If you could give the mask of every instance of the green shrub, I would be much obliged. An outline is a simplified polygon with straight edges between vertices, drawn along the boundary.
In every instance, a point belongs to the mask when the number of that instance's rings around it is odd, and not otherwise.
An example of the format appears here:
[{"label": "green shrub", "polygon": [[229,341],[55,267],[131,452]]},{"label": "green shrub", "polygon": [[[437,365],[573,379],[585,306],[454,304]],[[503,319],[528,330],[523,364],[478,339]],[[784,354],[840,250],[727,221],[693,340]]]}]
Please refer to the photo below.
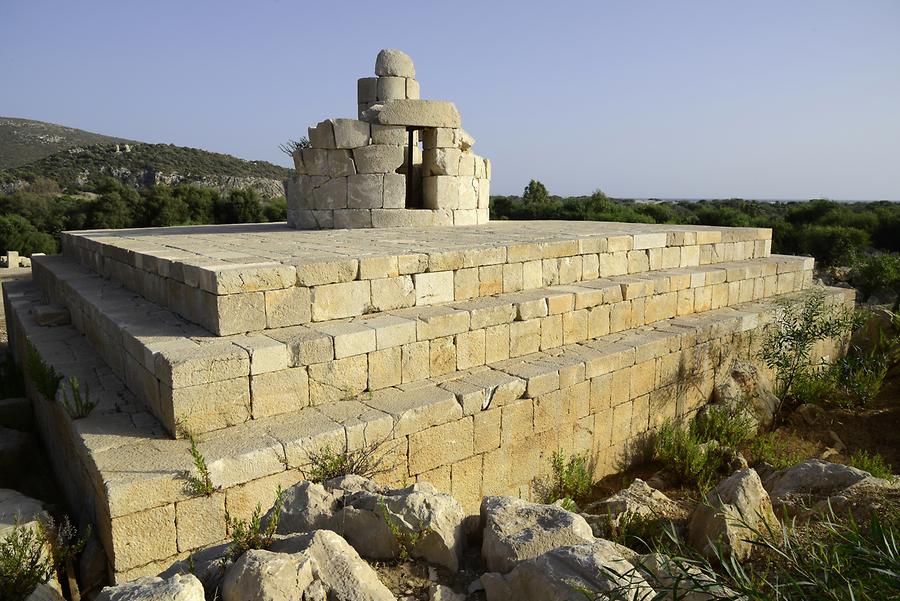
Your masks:
[{"label": "green shrub", "polygon": [[53,236],[38,230],[26,219],[18,215],[10,215],[6,216],[0,215],[0,251],[7,250],[17,251],[24,255],[29,256],[34,253],[40,253],[51,254],[57,251],[57,243]]},{"label": "green shrub", "polygon": [[54,562],[44,549],[48,539],[44,528],[39,525],[36,529],[19,525],[15,523],[12,532],[0,541],[0,600],[19,601],[26,599],[39,584],[46,582],[55,574]]},{"label": "green shrub", "polygon": [[761,357],[769,367],[776,371],[777,386],[776,395],[783,400],[791,392],[795,381],[800,374],[806,373],[809,368],[811,351],[817,342],[844,336],[860,323],[861,317],[845,307],[827,303],[823,288],[814,288],[807,293],[801,302],[788,301],[780,303],[775,321],[767,328],[766,337],[762,346]]},{"label": "green shrub", "polygon": [[260,504],[257,504],[249,520],[247,521],[236,519],[229,515],[226,509],[226,520],[232,539],[228,554],[234,560],[247,551],[253,549],[265,549],[270,546],[277,529],[284,503],[282,489],[280,485],[276,492],[274,505],[265,526],[262,522],[262,512]]},{"label": "green shrub", "polygon": [[765,462],[771,465],[777,470],[788,468],[808,458],[815,453],[816,449],[814,443],[809,443],[809,449],[798,445],[797,441],[789,441],[778,430],[764,433],[749,440],[741,449],[750,465],[754,465],[761,462]]},{"label": "green shrub", "polygon": [[399,557],[402,560],[408,560],[414,547],[422,538],[424,531],[417,531],[404,528],[393,516],[388,509],[384,500],[379,498],[378,502],[379,510],[387,526],[398,545]]},{"label": "green shrub", "polygon": [[90,399],[90,390],[87,384],[84,385],[84,391],[82,394],[80,382],[76,377],[69,377],[67,381],[69,390],[71,390],[72,398],[70,399],[65,387],[62,388],[63,400],[63,404],[70,416],[74,419],[80,419],[88,416],[92,410],[96,407],[97,402]]},{"label": "green shrub", "polygon": [[704,442],[714,440],[726,446],[735,447],[754,436],[756,429],[756,421],[748,411],[742,408],[717,405],[708,405],[697,416],[691,426],[699,441]]},{"label": "green shrub", "polygon": [[900,254],[892,253],[872,253],[856,259],[850,275],[850,282],[860,291],[863,301],[867,301],[876,292],[888,292],[895,298],[893,302],[895,311],[900,303]]},{"label": "green shrub", "polygon": [[664,465],[681,483],[695,485],[701,492],[709,489],[717,480],[726,466],[726,462],[717,443],[701,440],[695,428],[682,426],[670,420],[666,420],[655,435],[653,443],[653,457]]},{"label": "green shrub", "polygon": [[25,362],[25,374],[28,379],[31,380],[37,390],[43,395],[46,400],[51,402],[55,401],[56,395],[62,376],[57,373],[54,368],[45,362],[35,347],[30,342],[27,346]]},{"label": "green shrub", "polygon": [[576,504],[588,495],[593,485],[592,471],[586,454],[576,454],[567,459],[565,453],[556,450],[551,457],[551,480],[543,495],[545,503],[552,503],[558,500],[567,500]]},{"label": "green shrub", "polygon": [[355,475],[370,478],[385,472],[389,468],[385,465],[390,449],[385,448],[386,441],[381,440],[361,447],[355,450],[344,449],[339,451],[334,450],[331,446],[327,446],[320,450],[309,452],[309,460],[307,466],[302,470],[306,479],[311,482],[321,483],[334,478],[349,475]]},{"label": "green shrub", "polygon": [[854,467],[868,472],[878,478],[889,478],[893,475],[891,467],[887,462],[878,452],[871,455],[864,449],[860,449],[853,453],[850,459],[850,464]]}]

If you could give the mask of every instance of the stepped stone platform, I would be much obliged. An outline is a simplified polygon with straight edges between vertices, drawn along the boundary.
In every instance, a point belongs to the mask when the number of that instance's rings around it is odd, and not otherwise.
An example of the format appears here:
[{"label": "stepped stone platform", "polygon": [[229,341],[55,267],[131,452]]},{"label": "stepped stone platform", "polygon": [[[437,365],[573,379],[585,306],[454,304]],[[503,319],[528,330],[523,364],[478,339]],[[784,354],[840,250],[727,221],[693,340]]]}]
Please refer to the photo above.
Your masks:
[{"label": "stepped stone platform", "polygon": [[[729,372],[734,361],[757,358],[765,325],[813,284],[813,259],[772,255],[769,229],[583,222],[488,222],[490,162],[474,154],[453,103],[421,100],[411,59],[397,50],[383,50],[375,61],[376,77],[359,79],[358,119],[328,119],[310,129],[311,147],[294,152],[297,177],[287,181],[288,223],[63,233],[61,256],[34,258],[33,280],[4,283],[3,298],[13,358],[23,367],[39,430],[67,501],[83,526],[91,522],[104,547],[112,580],[121,581],[158,573],[229,538],[227,516],[246,520],[256,506],[271,507],[276,489],[298,483],[310,469],[310,453],[377,446],[386,459],[381,481],[398,486],[425,480],[452,494],[474,515],[484,494],[534,498],[537,483],[548,476],[553,452],[587,453],[597,479],[623,467],[666,418],[688,419],[709,400],[716,380]],[[216,490],[199,496],[188,486],[193,464],[185,429],[194,435]],[[97,405],[85,416],[71,416],[64,403],[75,385]],[[853,303],[852,291],[827,289],[830,303]],[[818,346],[816,358],[841,350],[837,341]],[[55,392],[48,385],[50,367],[62,378]],[[307,232],[296,227],[351,228]]]},{"label": "stepped stone platform", "polygon": [[[534,479],[546,476],[553,451],[590,453],[598,477],[613,472],[665,417],[689,417],[709,399],[716,378],[738,357],[753,358],[761,341],[760,329],[812,282],[812,258],[770,255],[770,230],[577,222],[505,222],[455,228],[325,231],[295,231],[278,224],[66,233],[63,255],[35,259],[33,283],[18,282],[3,287],[12,347],[21,363],[29,345],[61,375],[77,378],[99,404],[88,417],[72,420],[57,399],[46,399],[29,383],[42,433],[71,503],[102,537],[113,577],[122,580],[159,571],[228,536],[225,514],[246,518],[258,502],[270,506],[275,488],[302,480],[311,451],[329,446],[342,449],[382,442],[391,459],[382,480],[399,485],[423,479],[454,494],[474,512],[483,494],[532,495]],[[260,298],[265,313],[269,292],[300,291],[301,323],[255,320],[233,332],[210,327],[177,303],[187,288],[199,296]],[[209,496],[191,496],[184,476],[193,469],[188,442],[175,436],[181,423],[196,433],[218,491]],[[382,306],[370,302],[376,281],[408,277],[404,303]],[[42,315],[69,313],[68,325],[43,326]],[[212,303],[214,317],[253,315],[247,308],[229,312]],[[833,303],[853,302],[848,290],[828,289]]]}]

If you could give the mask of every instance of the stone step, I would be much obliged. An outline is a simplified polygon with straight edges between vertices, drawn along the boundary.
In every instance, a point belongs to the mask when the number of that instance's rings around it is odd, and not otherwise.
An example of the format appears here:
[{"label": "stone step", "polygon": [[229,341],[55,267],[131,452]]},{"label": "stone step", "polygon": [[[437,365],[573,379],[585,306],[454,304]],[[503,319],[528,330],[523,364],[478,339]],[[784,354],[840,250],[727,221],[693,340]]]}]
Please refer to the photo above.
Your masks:
[{"label": "stone step", "polygon": [[187,227],[63,233],[64,255],[216,334],[227,335],[350,317],[414,306],[424,306],[614,276],[767,257],[771,248],[771,229],[590,222],[495,222],[479,226],[316,231],[297,231],[280,224]]},{"label": "stone step", "polygon": [[[87,418],[72,420],[57,402],[47,402],[28,384],[44,440],[54,440],[50,456],[58,472],[65,475],[66,495],[76,511],[92,520],[118,577],[125,579],[156,573],[204,546],[227,539],[226,514],[245,519],[258,503],[270,507],[275,489],[304,479],[311,453],[329,446],[336,451],[381,443],[389,469],[378,478],[395,486],[425,480],[452,494],[474,513],[482,495],[501,494],[532,497],[535,478],[548,477],[552,452],[588,453],[597,478],[612,472],[635,451],[664,418],[688,417],[708,400],[716,377],[729,369],[733,360],[757,357],[763,338],[759,330],[773,319],[781,303],[796,301],[801,293],[790,293],[691,315],[672,317],[652,324],[444,374],[274,416],[260,417],[199,436],[199,449],[207,463],[216,491],[207,496],[190,493],[185,476],[194,470],[187,440],[174,440],[92,350],[92,343],[72,326],[41,327],[30,316],[44,301],[31,283],[16,283],[4,291],[10,313],[11,344],[20,359],[29,343],[63,378],[77,377],[98,404]],[[832,303],[853,303],[852,290],[826,289]],[[827,345],[819,345],[814,356],[831,353]]]},{"label": "stone step", "polygon": [[84,331],[111,368],[144,401],[174,435],[180,421],[199,433],[257,418],[344,399],[365,392],[417,381],[669,319],[803,289],[812,281],[812,258],[774,256],[766,258],[605,278],[431,306],[402,309],[351,319],[272,329],[257,334],[217,337],[117,284],[100,277],[64,257],[50,257],[36,263],[35,279],[52,301],[67,306],[77,330]]}]

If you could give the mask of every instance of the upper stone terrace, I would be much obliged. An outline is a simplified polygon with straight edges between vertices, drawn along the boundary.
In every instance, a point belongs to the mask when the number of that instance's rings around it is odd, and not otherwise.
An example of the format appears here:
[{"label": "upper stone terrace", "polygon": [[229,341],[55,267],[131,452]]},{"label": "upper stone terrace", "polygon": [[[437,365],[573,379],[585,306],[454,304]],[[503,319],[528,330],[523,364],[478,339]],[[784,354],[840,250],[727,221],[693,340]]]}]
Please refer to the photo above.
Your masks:
[{"label": "upper stone terrace", "polygon": [[772,230],[761,228],[732,228],[600,222],[502,221],[477,226],[305,231],[292,230],[281,224],[263,224],[69,232],[62,235],[64,254],[100,275],[112,280],[220,336],[345,318],[417,306],[424,306],[616,276],[769,257]]}]

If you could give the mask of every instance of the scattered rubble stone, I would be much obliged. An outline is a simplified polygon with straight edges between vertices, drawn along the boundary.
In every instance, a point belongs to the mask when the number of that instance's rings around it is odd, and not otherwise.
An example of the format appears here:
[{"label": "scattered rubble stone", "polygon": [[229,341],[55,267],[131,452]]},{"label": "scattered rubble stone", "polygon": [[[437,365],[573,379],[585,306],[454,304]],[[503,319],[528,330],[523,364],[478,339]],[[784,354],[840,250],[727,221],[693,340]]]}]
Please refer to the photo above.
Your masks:
[{"label": "scattered rubble stone", "polygon": [[176,574],[167,579],[156,577],[145,577],[129,582],[115,586],[104,588],[97,597],[97,601],[205,601],[203,587],[199,580],[192,574]]}]

